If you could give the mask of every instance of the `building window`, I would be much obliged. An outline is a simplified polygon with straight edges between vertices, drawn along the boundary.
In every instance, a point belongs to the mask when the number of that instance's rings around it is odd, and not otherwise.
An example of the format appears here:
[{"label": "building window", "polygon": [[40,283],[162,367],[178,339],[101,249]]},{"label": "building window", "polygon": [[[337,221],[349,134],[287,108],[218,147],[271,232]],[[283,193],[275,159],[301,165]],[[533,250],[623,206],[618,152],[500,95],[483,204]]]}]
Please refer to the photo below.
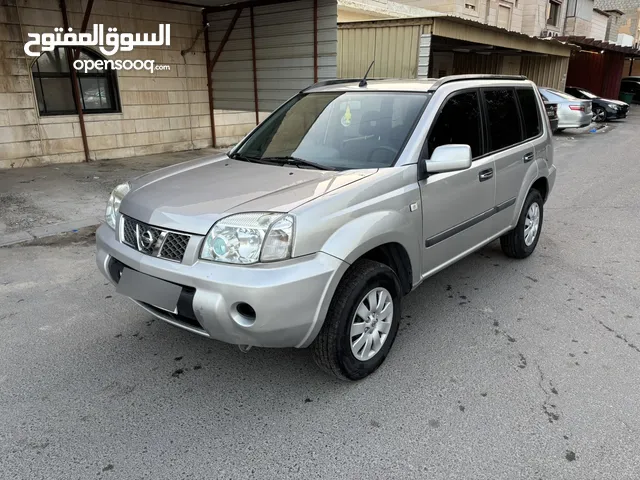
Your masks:
[{"label": "building window", "polygon": [[476,0],[465,0],[465,8],[468,9],[475,11],[477,7],[476,6]]},{"label": "building window", "polygon": [[[43,52],[33,65],[32,70],[40,115],[62,115],[73,114],[77,112],[72,86],[72,79],[65,48],[57,48],[50,52]],[[84,70],[76,72],[79,80],[82,108],[84,113],[110,113],[119,112],[119,104],[115,72],[109,68],[102,70],[93,69],[86,72]],[[86,49],[81,49],[78,59],[83,61],[90,60],[103,60],[96,53]]]},{"label": "building window", "polygon": [[550,0],[549,5],[548,13],[547,24],[553,26],[558,26],[560,14],[561,3],[554,1],[555,0]]}]

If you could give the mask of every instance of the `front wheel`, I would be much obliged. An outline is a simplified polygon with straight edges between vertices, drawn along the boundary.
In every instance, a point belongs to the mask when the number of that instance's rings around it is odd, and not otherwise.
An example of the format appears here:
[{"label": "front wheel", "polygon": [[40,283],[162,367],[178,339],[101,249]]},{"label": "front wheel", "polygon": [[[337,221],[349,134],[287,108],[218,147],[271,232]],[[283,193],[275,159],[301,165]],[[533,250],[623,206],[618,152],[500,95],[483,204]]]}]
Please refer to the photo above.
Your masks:
[{"label": "front wheel", "polygon": [[526,198],[517,224],[515,228],[500,238],[501,247],[504,253],[509,257],[521,259],[528,257],[534,250],[538,242],[541,231],[543,219],[543,198],[538,190],[532,189],[528,194]]},{"label": "front wheel", "polygon": [[313,345],[313,353],[315,361],[322,370],[343,380],[360,380],[375,371],[384,361],[396,337],[400,316],[401,287],[395,272],[386,265],[370,260],[363,259],[353,264],[342,279],[331,302],[324,324]]},{"label": "front wheel", "polygon": [[605,121],[606,119],[606,111],[601,107],[594,107],[593,109],[592,118],[594,122],[596,122],[600,123]]}]

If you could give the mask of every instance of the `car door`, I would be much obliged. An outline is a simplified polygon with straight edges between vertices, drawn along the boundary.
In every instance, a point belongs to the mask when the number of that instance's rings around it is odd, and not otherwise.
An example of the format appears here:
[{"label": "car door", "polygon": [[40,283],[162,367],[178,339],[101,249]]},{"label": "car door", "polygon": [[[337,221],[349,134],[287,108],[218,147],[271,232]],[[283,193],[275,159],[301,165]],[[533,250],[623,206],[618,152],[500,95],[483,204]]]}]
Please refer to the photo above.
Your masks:
[{"label": "car door", "polygon": [[[531,165],[536,165],[533,161],[535,157],[533,144],[527,140],[521,119],[519,103],[515,88],[509,87],[482,89],[486,118],[488,142],[488,151],[493,159],[495,167],[496,187],[496,215],[493,219],[495,231],[500,231],[508,227],[512,221],[517,198],[527,171]],[[532,96],[528,99],[533,101],[533,113],[537,129],[541,129],[538,115],[535,95],[532,89],[528,89]],[[526,102],[527,95],[526,91],[519,92]]]},{"label": "car door", "polygon": [[451,95],[443,102],[427,136],[422,158],[428,158],[438,146],[450,144],[465,144],[471,147],[473,160],[471,168],[459,171],[424,175],[419,183],[422,197],[423,229],[423,278],[450,264],[486,240],[491,234],[491,219],[495,198],[495,184],[493,160],[484,156],[484,142],[480,93],[477,89],[457,91]]}]

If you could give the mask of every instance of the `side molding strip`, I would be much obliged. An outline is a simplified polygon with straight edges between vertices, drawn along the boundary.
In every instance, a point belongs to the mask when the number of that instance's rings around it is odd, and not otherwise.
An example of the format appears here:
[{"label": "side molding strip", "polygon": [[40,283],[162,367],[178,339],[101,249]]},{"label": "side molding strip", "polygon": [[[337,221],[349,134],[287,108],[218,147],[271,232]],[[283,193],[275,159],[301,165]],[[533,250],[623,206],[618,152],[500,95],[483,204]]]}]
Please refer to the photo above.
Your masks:
[{"label": "side molding strip", "polygon": [[489,218],[495,214],[515,204],[516,200],[515,197],[511,199],[501,203],[490,209],[463,222],[433,236],[425,240],[425,247],[428,248],[441,242],[452,236],[457,234]]}]

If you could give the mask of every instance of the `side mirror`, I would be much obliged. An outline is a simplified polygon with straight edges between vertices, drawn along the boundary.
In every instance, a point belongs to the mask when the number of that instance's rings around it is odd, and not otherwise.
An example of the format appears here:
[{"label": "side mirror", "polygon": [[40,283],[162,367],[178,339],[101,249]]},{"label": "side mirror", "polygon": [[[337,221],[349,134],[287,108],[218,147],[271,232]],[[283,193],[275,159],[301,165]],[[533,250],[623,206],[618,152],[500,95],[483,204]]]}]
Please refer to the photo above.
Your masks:
[{"label": "side mirror", "polygon": [[450,144],[437,147],[432,154],[430,159],[425,160],[427,173],[439,173],[463,170],[470,168],[472,164],[472,155],[470,146],[461,144]]}]

